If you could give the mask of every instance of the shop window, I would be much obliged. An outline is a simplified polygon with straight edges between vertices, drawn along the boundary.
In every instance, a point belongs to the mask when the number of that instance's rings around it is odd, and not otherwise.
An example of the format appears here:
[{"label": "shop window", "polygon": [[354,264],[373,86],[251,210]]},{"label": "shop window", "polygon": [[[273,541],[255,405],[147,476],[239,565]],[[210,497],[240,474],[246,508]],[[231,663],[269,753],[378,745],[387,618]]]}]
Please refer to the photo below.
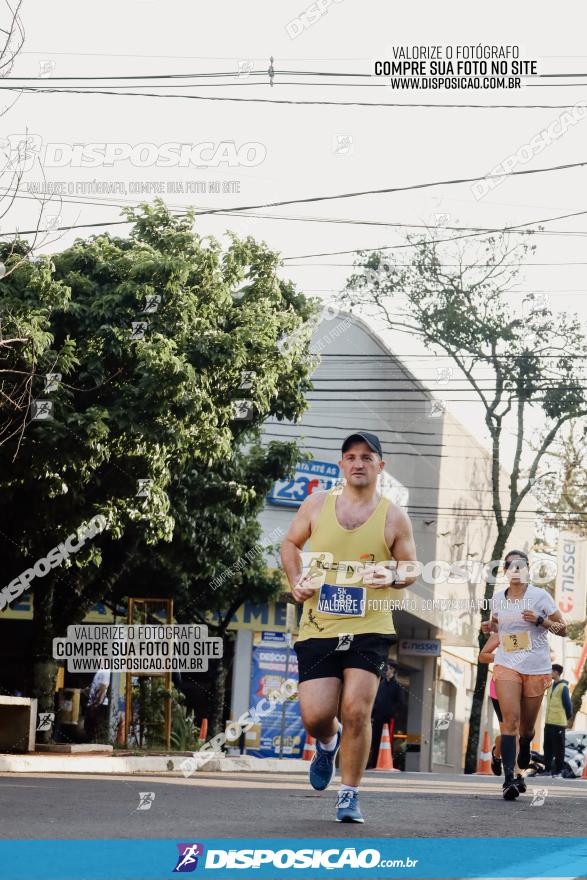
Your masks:
[{"label": "shop window", "polygon": [[449,764],[449,735],[454,715],[454,698],[452,685],[444,681],[438,681],[437,686],[434,715],[434,728],[432,754],[433,764]]}]

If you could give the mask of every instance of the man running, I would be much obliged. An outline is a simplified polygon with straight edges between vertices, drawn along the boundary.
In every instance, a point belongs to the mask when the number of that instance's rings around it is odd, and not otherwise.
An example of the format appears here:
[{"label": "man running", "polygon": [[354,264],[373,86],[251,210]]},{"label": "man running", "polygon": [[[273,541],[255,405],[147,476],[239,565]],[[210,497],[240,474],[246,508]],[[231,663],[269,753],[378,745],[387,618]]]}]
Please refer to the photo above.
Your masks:
[{"label": "man running", "polygon": [[[416,580],[415,547],[410,520],[403,510],[377,493],[377,478],[384,468],[380,441],[375,434],[363,431],[350,434],[343,443],[340,467],[345,480],[343,489],[311,494],[301,505],[282,544],[281,559],[296,602],[304,603],[298,640],[295,645],[299,670],[299,698],[305,730],[316,739],[316,752],[309,769],[310,784],[317,790],[325,790],[334,777],[336,754],[341,747],[341,784],[336,807],[337,822],[363,822],[358,796],[359,786],[368,758],[371,738],[371,713],[381,674],[385,668],[394,630],[391,610],[394,604],[394,588],[404,588]],[[312,565],[303,567],[301,552],[308,540]],[[339,702],[342,725],[338,720]]]}]

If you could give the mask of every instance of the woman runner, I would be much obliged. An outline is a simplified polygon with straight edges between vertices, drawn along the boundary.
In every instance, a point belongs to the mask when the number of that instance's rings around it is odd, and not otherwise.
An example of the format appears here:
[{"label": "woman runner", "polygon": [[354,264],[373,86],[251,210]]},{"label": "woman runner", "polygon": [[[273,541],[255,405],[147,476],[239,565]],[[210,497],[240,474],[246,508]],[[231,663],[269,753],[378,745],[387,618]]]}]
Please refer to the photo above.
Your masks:
[{"label": "woman runner", "polygon": [[527,554],[522,551],[512,550],[505,557],[504,570],[509,583],[507,589],[492,596],[492,618],[481,625],[483,633],[498,632],[499,644],[495,652],[494,676],[498,700],[502,715],[501,755],[504,771],[503,796],[505,800],[514,800],[521,794],[515,777],[516,760],[520,769],[527,769],[530,763],[530,751],[536,721],[545,691],[551,684],[551,665],[548,637],[549,631],[566,637],[566,625],[552,598],[548,592],[529,583],[529,567]]}]

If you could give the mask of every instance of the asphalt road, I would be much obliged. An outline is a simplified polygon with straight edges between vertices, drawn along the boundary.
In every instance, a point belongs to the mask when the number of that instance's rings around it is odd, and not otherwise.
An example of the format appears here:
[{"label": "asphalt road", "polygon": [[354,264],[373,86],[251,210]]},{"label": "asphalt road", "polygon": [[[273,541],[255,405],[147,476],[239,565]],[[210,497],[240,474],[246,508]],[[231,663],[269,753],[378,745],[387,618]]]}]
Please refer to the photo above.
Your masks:
[{"label": "asphalt road", "polygon": [[[309,788],[305,774],[197,773],[191,779],[148,776],[130,777],[0,774],[0,839],[102,838],[130,839],[244,837],[309,838],[332,837],[473,837],[552,836],[587,837],[587,780],[528,780],[528,793],[512,803],[502,801],[499,780],[492,777],[451,776],[435,774],[368,773],[362,787],[361,804],[366,820],[365,825],[344,825],[334,822],[335,783],[330,791],[318,793]],[[137,810],[141,792],[155,793],[149,809]],[[544,802],[540,806],[535,793],[546,788]]]}]

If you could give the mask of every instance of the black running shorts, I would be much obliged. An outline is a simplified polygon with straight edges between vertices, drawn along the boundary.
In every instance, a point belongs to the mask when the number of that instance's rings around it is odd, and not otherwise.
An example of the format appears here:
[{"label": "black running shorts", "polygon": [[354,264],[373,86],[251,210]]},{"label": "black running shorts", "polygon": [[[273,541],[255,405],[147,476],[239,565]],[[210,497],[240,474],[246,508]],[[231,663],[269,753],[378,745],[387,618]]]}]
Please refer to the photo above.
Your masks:
[{"label": "black running shorts", "polygon": [[331,677],[343,679],[343,670],[347,668],[365,669],[379,677],[383,674],[388,657],[390,645],[396,641],[396,637],[382,634],[356,634],[354,635],[343,635],[332,638],[312,638],[296,642],[294,647],[298,658],[299,682],[315,679]]}]

